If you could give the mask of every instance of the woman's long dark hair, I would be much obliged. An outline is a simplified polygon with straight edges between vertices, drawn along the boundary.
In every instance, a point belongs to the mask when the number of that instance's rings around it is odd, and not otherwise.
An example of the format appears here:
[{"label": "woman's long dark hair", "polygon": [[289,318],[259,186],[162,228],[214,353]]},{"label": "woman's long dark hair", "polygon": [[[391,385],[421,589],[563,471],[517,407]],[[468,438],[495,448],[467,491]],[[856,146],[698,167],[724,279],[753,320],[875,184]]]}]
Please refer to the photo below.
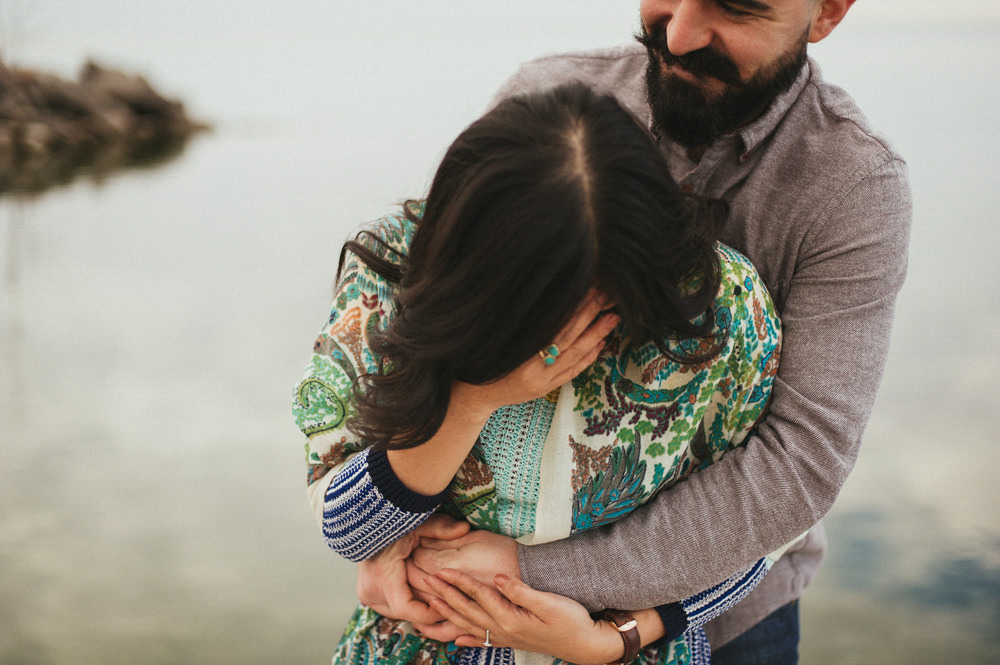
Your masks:
[{"label": "woman's long dark hair", "polygon": [[706,201],[681,193],[648,131],[612,97],[575,84],[507,99],[467,128],[450,146],[435,176],[420,220],[408,204],[406,214],[419,224],[402,267],[384,259],[362,238],[345,246],[378,272],[400,284],[396,315],[386,330],[370,339],[371,348],[383,359],[379,373],[361,377],[357,392],[357,412],[349,426],[365,441],[379,448],[406,448],[422,444],[435,434],[444,419],[454,379],[480,385],[503,377],[553,341],[593,286],[616,302],[633,347],[651,342],[678,361],[692,360],[672,353],[665,343],[669,337],[702,338],[712,331],[711,306],[719,286],[718,259],[712,245],[725,212],[722,203]]}]

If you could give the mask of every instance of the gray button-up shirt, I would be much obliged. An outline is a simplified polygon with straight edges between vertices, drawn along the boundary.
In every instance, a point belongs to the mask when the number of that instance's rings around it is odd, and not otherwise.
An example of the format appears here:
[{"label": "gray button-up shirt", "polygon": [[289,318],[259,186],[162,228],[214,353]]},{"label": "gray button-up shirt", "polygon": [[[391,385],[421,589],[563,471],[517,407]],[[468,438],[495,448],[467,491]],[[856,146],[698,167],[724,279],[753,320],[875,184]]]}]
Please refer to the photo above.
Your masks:
[{"label": "gray button-up shirt", "polygon": [[[783,350],[769,414],[745,446],[726,455],[721,461],[664,492],[617,524],[547,545],[520,548],[521,572],[527,584],[573,597],[591,607],[644,608],[676,601],[710,587],[817,524],[831,506],[855,462],[885,364],[896,295],[903,282],[912,206],[904,161],[867,120],[844,90],[823,81],[817,65],[811,59],[793,86],[752,123],[711,145],[696,164],[679,145],[662,143],[673,175],[685,189],[727,201],[732,210],[721,239],[753,260],[773,296],[783,321]],[[576,80],[613,94],[635,114],[649,123],[644,81],[645,50],[636,44],[616,49],[547,57],[525,64],[499,92],[502,96]],[[819,526],[777,563],[766,579],[747,599],[708,626],[714,647],[721,645],[800,593],[818,570],[826,540]]]}]

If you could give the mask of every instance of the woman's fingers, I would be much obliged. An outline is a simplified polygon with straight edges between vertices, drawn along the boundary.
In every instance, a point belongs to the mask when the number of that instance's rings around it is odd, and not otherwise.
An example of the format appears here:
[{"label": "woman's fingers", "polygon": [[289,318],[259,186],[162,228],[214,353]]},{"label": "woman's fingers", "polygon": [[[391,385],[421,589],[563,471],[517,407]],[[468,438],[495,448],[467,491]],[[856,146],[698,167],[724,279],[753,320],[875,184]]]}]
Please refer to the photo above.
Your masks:
[{"label": "woman's fingers", "polygon": [[592,290],[584,300],[565,327],[558,333],[553,341],[561,351],[571,346],[581,335],[599,314],[602,308],[602,301],[596,291]]},{"label": "woman's fingers", "polygon": [[[421,634],[434,640],[441,642],[446,642],[455,641],[464,636],[468,636],[469,632],[450,621],[443,621],[433,624],[413,624],[414,628]],[[475,646],[471,644],[464,646]]]},{"label": "woman's fingers", "polygon": [[568,348],[562,351],[552,367],[557,373],[553,375],[552,380],[555,385],[563,385],[579,374],[594,362],[605,346],[605,337],[613,330],[620,320],[619,315],[608,313],[593,321]]},{"label": "woman's fingers", "polygon": [[430,580],[435,592],[441,597],[432,599],[430,603],[431,608],[440,614],[448,623],[457,628],[462,632],[478,640],[480,644],[485,640],[485,626],[493,625],[493,620],[483,609],[461,591],[455,587],[442,580],[432,576]]},{"label": "woman's fingers", "polygon": [[488,623],[492,617],[483,605],[483,599],[491,593],[499,597],[499,592],[480,583],[469,576],[452,569],[444,569],[435,575],[428,576],[428,583],[436,594],[450,607],[452,614],[443,616],[459,625],[466,623],[471,627],[480,627]]},{"label": "woman's fingers", "polygon": [[521,581],[499,573],[495,578],[495,583],[501,594],[513,605],[523,609],[542,619],[551,613],[558,610],[558,597],[552,594],[536,590]]}]

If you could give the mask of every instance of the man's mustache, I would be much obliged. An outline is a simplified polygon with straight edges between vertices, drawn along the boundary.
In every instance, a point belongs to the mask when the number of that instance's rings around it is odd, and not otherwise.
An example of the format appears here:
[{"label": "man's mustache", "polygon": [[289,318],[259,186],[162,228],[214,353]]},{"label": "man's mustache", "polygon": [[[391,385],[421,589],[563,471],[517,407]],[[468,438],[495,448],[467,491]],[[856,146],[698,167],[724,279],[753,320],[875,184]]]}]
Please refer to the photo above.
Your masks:
[{"label": "man's mustache", "polygon": [[650,51],[661,57],[666,65],[679,65],[692,74],[699,77],[712,77],[729,84],[736,86],[743,84],[737,65],[725,55],[709,47],[704,48],[679,56],[672,54],[668,47],[665,29],[659,29],[653,34],[648,33],[643,25],[639,34],[635,35],[636,40]]}]

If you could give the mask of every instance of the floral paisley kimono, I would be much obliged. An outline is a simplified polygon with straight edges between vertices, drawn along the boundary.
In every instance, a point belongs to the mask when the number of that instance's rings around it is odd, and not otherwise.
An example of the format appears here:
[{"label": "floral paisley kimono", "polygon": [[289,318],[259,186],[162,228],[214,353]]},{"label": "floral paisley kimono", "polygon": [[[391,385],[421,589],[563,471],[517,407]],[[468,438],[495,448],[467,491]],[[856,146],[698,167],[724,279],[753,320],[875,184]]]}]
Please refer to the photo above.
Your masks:
[{"label": "floral paisley kimono", "polygon": [[[367,345],[369,333],[392,322],[395,287],[351,254],[347,258],[328,321],[315,344],[313,358],[296,390],[293,411],[306,438],[310,498],[329,546],[353,561],[367,559],[439,510],[469,521],[473,527],[509,535],[526,544],[547,542],[618,520],[665,487],[710,464],[743,441],[766,407],[779,356],[780,329],[769,295],[749,261],[734,250],[717,245],[722,283],[714,304],[716,338],[724,341],[721,352],[709,362],[683,366],[664,357],[652,343],[632,349],[620,324],[596,362],[573,381],[540,399],[495,411],[449,488],[436,498],[414,494],[395,477],[384,453],[373,451],[346,429],[354,381],[361,373],[376,372],[378,361]],[[423,638],[407,623],[386,618],[360,605],[349,623],[332,662],[337,663],[439,664],[560,662],[551,657],[500,648],[464,648]],[[753,567],[680,604],[690,627],[680,638],[656,642],[642,650],[637,662],[665,665],[707,661],[709,647],[699,626],[745,597],[766,571],[772,559],[763,559]],[[380,220],[371,231],[404,255],[417,226],[401,215]],[[703,351],[699,341],[675,340],[672,350]]]}]

